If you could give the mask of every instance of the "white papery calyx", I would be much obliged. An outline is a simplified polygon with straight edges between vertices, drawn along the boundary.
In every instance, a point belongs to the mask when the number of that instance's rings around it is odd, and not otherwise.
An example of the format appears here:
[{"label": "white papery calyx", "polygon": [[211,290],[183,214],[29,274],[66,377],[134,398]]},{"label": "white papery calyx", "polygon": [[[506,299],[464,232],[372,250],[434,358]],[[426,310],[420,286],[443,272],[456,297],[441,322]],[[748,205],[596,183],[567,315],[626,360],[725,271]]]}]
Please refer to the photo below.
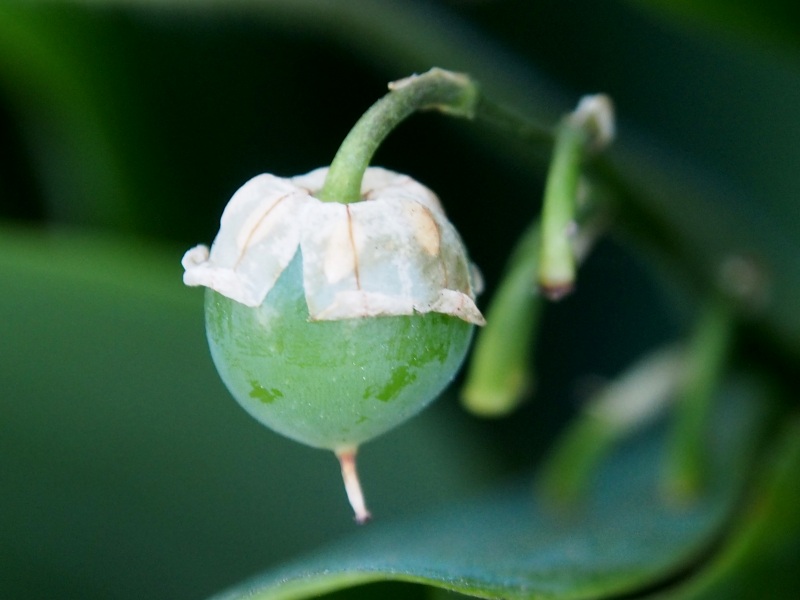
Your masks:
[{"label": "white papery calyx", "polygon": [[189,250],[183,257],[184,283],[190,286],[206,286],[242,304],[259,307],[297,252],[301,252],[305,295],[311,320],[329,320],[435,312],[454,316],[481,326],[485,320],[475,304],[474,271],[458,233],[447,218],[435,194],[409,177],[376,167],[368,167],[361,185],[362,201],[348,204],[319,201],[314,195],[322,188],[329,168],[325,167],[294,178],[281,178],[268,174],[258,175],[243,185],[233,196],[222,214],[220,230],[210,249],[202,244]]}]

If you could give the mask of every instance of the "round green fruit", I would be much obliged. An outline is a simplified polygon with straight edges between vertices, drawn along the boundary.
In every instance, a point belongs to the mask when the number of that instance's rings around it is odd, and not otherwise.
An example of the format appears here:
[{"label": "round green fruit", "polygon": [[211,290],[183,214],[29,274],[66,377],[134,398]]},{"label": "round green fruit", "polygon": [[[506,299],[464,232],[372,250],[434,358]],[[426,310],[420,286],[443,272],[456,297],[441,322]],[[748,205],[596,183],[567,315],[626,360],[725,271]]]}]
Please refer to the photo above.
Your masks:
[{"label": "round green fruit", "polygon": [[456,317],[438,313],[359,318],[331,321],[310,321],[302,282],[302,258],[299,251],[260,306],[249,307],[208,289],[205,302],[206,328],[212,357],[222,379],[236,400],[255,418],[278,433],[311,446],[338,451],[352,448],[393,428],[418,412],[438,395],[451,380],[465,357],[474,326]]}]

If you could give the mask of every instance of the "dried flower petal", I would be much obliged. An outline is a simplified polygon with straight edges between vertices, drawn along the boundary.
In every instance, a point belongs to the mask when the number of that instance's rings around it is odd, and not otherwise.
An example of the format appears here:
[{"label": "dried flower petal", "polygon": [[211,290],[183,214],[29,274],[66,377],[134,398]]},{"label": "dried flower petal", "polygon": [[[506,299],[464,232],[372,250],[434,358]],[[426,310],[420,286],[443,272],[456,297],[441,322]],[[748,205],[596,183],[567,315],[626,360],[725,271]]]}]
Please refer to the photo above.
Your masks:
[{"label": "dried flower petal", "polygon": [[236,192],[223,213],[219,232],[210,251],[202,245],[188,251],[183,259],[185,284],[206,286],[247,306],[259,306],[299,248],[302,254],[304,288],[311,320],[328,320],[434,312],[452,315],[480,326],[485,322],[475,303],[471,266],[458,233],[446,217],[435,194],[407,176],[376,167],[367,168],[362,184],[362,201],[353,204],[325,203],[314,197],[324,183],[328,168],[322,168],[288,180],[265,174],[252,179]]}]

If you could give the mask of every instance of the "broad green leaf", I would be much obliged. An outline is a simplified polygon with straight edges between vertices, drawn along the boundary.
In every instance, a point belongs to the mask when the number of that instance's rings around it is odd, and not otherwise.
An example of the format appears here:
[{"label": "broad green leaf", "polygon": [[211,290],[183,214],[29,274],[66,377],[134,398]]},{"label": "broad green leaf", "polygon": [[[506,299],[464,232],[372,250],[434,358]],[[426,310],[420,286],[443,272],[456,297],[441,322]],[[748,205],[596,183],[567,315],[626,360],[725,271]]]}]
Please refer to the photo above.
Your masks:
[{"label": "broad green leaf", "polygon": [[763,598],[794,598],[800,590],[800,575],[795,562],[800,553],[800,513],[797,509],[797,500],[800,495],[800,419],[795,415],[779,430],[780,434],[762,461],[757,484],[747,498],[726,544],[706,568],[675,591],[657,597],[662,600],[713,600],[719,598],[736,598],[742,600],[759,600]]},{"label": "broad green leaf", "polygon": [[[248,416],[225,391],[211,363],[203,329],[202,292],[181,285],[180,251],[135,240],[122,241],[96,235],[0,228],[0,598],[51,598],[186,599],[206,596],[285,556],[307,550],[355,528],[334,456],[279,437]],[[447,504],[498,476],[504,470],[449,397],[406,425],[361,448],[361,478],[376,518],[381,520]]]},{"label": "broad green leaf", "polygon": [[734,507],[743,480],[757,422],[754,395],[732,387],[719,404],[711,448],[715,474],[704,497],[689,505],[676,504],[665,498],[659,483],[664,439],[652,431],[622,447],[598,474],[590,495],[576,507],[554,506],[540,500],[528,482],[470,501],[460,502],[426,516],[388,524],[378,524],[320,552],[263,575],[219,595],[212,600],[283,600],[313,597],[317,594],[385,579],[419,583],[486,598],[550,598],[567,599],[617,597],[652,585],[680,571],[710,549]]}]

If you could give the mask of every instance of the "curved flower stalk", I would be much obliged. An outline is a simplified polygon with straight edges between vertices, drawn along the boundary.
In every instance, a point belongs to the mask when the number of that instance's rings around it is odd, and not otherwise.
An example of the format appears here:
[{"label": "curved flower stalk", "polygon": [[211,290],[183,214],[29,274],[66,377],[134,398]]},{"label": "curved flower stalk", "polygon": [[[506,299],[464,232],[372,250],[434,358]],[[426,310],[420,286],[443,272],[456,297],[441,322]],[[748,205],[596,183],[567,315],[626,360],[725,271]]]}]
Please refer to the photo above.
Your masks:
[{"label": "curved flower stalk", "polygon": [[551,300],[559,300],[571,292],[575,284],[577,255],[579,250],[576,246],[579,237],[577,233],[576,214],[583,164],[587,156],[602,149],[612,142],[615,135],[615,122],[613,105],[609,97],[602,93],[583,97],[574,111],[563,118],[556,133],[552,159],[547,176],[542,211],[538,283],[543,294]]}]

